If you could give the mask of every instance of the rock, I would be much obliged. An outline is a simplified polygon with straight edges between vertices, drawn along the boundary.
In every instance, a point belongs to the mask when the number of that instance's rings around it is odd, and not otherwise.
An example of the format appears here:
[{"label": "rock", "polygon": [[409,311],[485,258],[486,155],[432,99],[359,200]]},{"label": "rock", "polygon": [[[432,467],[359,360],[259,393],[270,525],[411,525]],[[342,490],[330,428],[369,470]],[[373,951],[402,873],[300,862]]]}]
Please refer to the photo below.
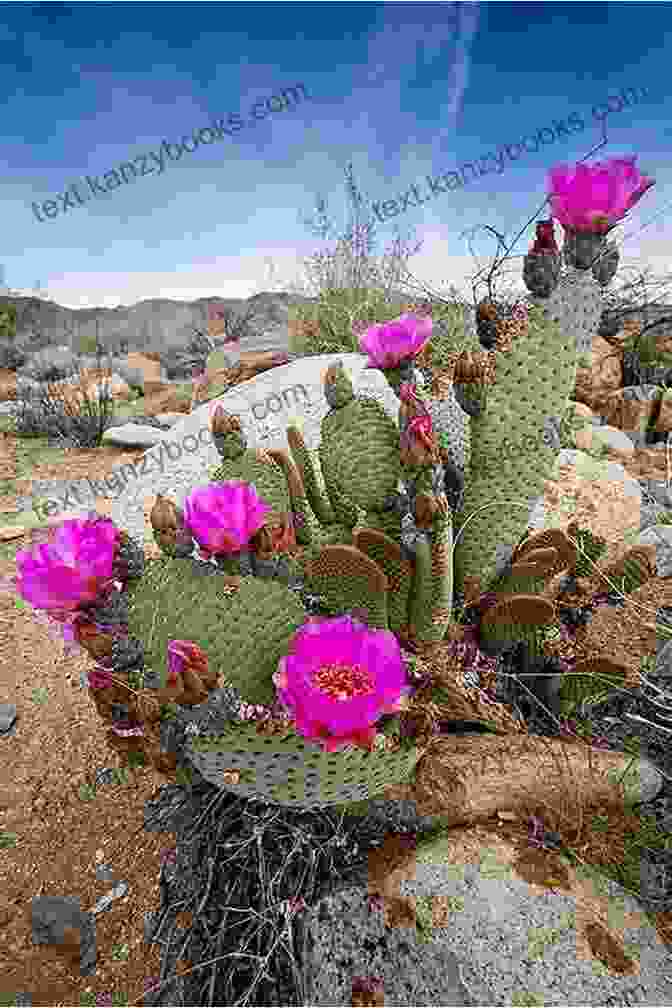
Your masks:
[{"label": "rock", "polygon": [[656,1004],[666,999],[660,982],[669,954],[636,898],[616,883],[603,878],[593,869],[573,865],[569,859],[556,850],[521,846],[493,827],[473,827],[451,831],[419,845],[416,852],[409,852],[404,875],[397,888],[398,898],[411,906],[428,939],[428,949],[437,947],[457,956],[461,977],[473,1004],[522,1004],[524,995],[535,993],[534,1003],[543,1004]]},{"label": "rock", "polygon": [[31,921],[33,941],[37,944],[55,945],[72,966],[79,966],[81,976],[88,976],[95,972],[96,962],[96,945],[95,922],[93,914],[81,911],[79,898],[50,895],[34,897],[31,906]]},{"label": "rock", "polygon": [[654,545],[656,549],[656,572],[658,577],[666,578],[672,576],[672,525],[659,524],[651,526],[640,533],[635,541],[634,545]]},{"label": "rock", "polygon": [[414,921],[410,926],[386,928],[382,913],[370,910],[366,889],[349,887],[320,901],[305,914],[302,922],[307,938],[305,945],[308,958],[305,967],[307,1004],[340,1006],[352,1004],[352,977],[380,976],[386,1004],[411,1005],[467,1005],[472,1003],[460,976],[457,959],[448,949],[435,943],[432,947],[423,943]]},{"label": "rock", "polygon": [[106,430],[102,437],[103,444],[115,445],[125,447],[134,447],[149,448],[161,443],[164,439],[163,432],[152,426],[127,423],[119,427],[111,427]]},{"label": "rock", "polygon": [[597,452],[602,445],[608,448],[616,455],[626,460],[634,455],[635,448],[631,439],[619,429],[607,424],[600,426],[593,424],[589,424],[584,428],[576,432],[575,437],[576,448],[586,452]]},{"label": "rock", "polygon": [[545,494],[531,503],[529,527],[538,530],[545,528],[559,528],[564,531],[572,520],[574,510],[579,506],[582,510],[581,526],[589,528],[594,535],[603,537],[610,542],[620,542],[626,532],[639,529],[642,491],[637,480],[630,477],[621,463],[595,459],[581,450],[564,449],[558,453],[553,473],[545,483]]},{"label": "rock", "polygon": [[619,351],[613,347],[603,338],[596,334],[593,339],[592,352],[588,355],[590,362],[589,367],[577,367],[577,373],[574,399],[585,404],[595,411],[602,412],[601,407],[608,395],[621,387],[622,380],[621,356]]},{"label": "rock", "polygon": [[4,734],[9,733],[10,730],[15,723],[17,715],[17,710],[16,705],[9,703],[2,703],[0,706],[0,734]]},{"label": "rock", "polygon": [[621,388],[606,395],[600,411],[608,423],[626,433],[636,446],[644,445],[645,441],[645,433],[660,394],[660,389],[654,385],[642,385]]},{"label": "rock", "polygon": [[167,412],[155,414],[154,419],[167,426],[172,426],[183,421],[185,414],[180,412]]},{"label": "rock", "polygon": [[157,355],[131,351],[126,356],[125,367],[131,373],[123,376],[130,385],[140,386],[146,392],[146,383],[166,381],[166,370]]}]

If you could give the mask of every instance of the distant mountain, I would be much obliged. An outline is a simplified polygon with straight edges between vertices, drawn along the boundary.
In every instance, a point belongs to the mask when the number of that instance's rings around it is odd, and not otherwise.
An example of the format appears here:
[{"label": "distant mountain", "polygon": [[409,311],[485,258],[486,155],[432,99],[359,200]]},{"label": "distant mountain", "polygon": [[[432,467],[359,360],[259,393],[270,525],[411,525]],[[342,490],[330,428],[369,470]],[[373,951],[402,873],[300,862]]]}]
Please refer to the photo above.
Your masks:
[{"label": "distant mountain", "polygon": [[[241,350],[286,349],[288,344],[288,323],[290,308],[300,304],[314,303],[318,298],[283,292],[263,292],[247,298],[208,297],[189,302],[166,299],[147,299],[130,306],[71,309],[35,296],[10,293],[0,296],[0,300],[14,304],[17,310],[17,345],[35,344],[37,335],[41,336],[40,346],[66,346],[75,351],[80,351],[80,340],[98,336],[108,353],[121,349],[122,341],[127,341],[127,351],[142,350],[163,353],[172,349],[186,347],[195,335],[194,328],[207,331],[208,305],[216,303],[232,309],[236,316],[245,315],[248,309],[254,308],[255,315],[250,321],[250,332],[240,340]],[[397,297],[401,304],[413,299],[399,291]]]},{"label": "distant mountain", "polygon": [[283,347],[287,344],[287,326],[290,307],[302,303],[308,303],[316,299],[284,292],[272,293],[264,292],[248,298],[230,298],[208,297],[189,302],[166,299],[148,299],[131,306],[71,309],[34,296],[15,295],[11,293],[2,296],[1,300],[14,304],[17,310],[17,344],[35,343],[37,335],[41,336],[41,345],[66,346],[76,351],[80,350],[80,340],[98,336],[106,350],[112,352],[119,349],[123,341],[127,341],[127,350],[149,350],[161,353],[172,348],[184,348],[195,335],[193,329],[207,330],[208,305],[216,303],[232,309],[236,315],[245,314],[248,308],[255,308],[255,316],[250,323],[250,333],[240,341],[243,350]]}]

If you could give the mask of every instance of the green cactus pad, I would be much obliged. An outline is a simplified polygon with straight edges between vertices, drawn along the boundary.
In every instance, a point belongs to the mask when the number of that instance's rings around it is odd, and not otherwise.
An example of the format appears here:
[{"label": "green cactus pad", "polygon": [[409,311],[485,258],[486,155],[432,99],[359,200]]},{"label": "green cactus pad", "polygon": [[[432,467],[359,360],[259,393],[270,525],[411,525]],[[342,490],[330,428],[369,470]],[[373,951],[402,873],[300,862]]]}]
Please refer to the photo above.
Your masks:
[{"label": "green cactus pad", "polygon": [[298,428],[291,425],[286,428],[287,438],[292,457],[299,471],[306,493],[311,508],[321,525],[328,525],[336,522],[336,516],[320,482],[314,460],[306,445],[302,435]]},{"label": "green cactus pad", "polygon": [[353,546],[336,545],[324,548],[311,564],[308,573],[308,583],[311,590],[325,598],[325,607],[335,615],[355,609],[363,611],[362,620],[372,627],[388,629],[387,596],[387,580],[381,569],[364,553]]},{"label": "green cactus pad", "polygon": [[591,669],[584,674],[566,674],[562,676],[559,696],[565,710],[573,710],[586,701],[594,698],[605,691],[622,687],[625,679],[626,672],[606,660],[596,659],[591,664]]},{"label": "green cactus pad", "polygon": [[258,460],[254,454],[247,452],[237,458],[224,461],[211,471],[212,482],[221,482],[241,480],[254,485],[257,493],[276,513],[292,511],[292,506],[285,476],[280,465],[273,461],[269,463]]},{"label": "green cactus pad", "polygon": [[[252,725],[233,725],[218,736],[202,736],[190,740],[186,751],[189,759],[206,779],[217,786],[249,798],[259,798],[279,804],[308,809],[368,799],[410,779],[422,752],[417,748],[395,752],[376,751],[370,752],[352,746],[337,753],[324,753],[319,746],[294,733],[269,737],[260,735]],[[242,772],[239,784],[222,783],[222,772],[232,769]]]},{"label": "green cactus pad", "polygon": [[471,472],[466,484],[462,510],[455,520],[460,529],[455,558],[455,586],[463,592],[465,576],[479,576],[483,585],[489,585],[498,570],[497,547],[515,547],[528,525],[529,505],[543,492],[545,480],[549,477],[557,453],[542,440],[544,416],[560,414],[574,385],[576,372],[576,347],[573,333],[561,330],[543,309],[530,307],[527,333],[515,341],[511,350],[497,354],[497,382],[488,389],[487,410],[480,416],[471,418]]},{"label": "green cactus pad", "polygon": [[398,544],[391,538],[378,530],[363,528],[356,531],[353,540],[354,545],[378,565],[388,579],[388,616],[390,629],[397,634],[408,622],[408,604],[413,578],[413,570],[408,560],[404,557]]},{"label": "green cactus pad", "polygon": [[651,578],[651,572],[650,561],[645,552],[632,549],[623,561],[623,572],[619,580],[619,587],[625,594],[629,594],[639,588]]},{"label": "green cactus pad", "polygon": [[189,640],[199,645],[208,656],[210,667],[238,689],[243,699],[252,704],[271,705],[276,695],[272,677],[295,632],[308,618],[295,593],[280,583],[264,578],[242,577],[239,590],[233,595],[224,594],[218,577],[198,575],[189,561],[162,558],[147,564],[145,576],[129,591],[129,633],[145,645],[145,671],[160,677],[161,684],[166,682],[168,643],[171,639]]},{"label": "green cactus pad", "polygon": [[319,454],[325,485],[334,510],[343,512],[343,521],[348,522],[347,516],[354,507],[367,511],[383,511],[385,498],[396,492],[401,470],[399,451],[399,432],[396,424],[377,401],[369,399],[358,398],[327,414],[322,422]]}]

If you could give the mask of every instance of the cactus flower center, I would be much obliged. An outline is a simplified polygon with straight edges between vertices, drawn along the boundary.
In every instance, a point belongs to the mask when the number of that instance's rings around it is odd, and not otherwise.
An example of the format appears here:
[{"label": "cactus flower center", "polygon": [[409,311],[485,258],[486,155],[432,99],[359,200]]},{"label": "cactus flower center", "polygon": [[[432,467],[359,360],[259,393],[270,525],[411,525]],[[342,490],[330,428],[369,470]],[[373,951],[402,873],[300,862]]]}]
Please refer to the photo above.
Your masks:
[{"label": "cactus flower center", "polygon": [[350,699],[355,696],[366,695],[372,691],[374,683],[370,673],[359,665],[333,664],[323,666],[314,673],[314,683],[321,691],[330,695],[338,700]]}]

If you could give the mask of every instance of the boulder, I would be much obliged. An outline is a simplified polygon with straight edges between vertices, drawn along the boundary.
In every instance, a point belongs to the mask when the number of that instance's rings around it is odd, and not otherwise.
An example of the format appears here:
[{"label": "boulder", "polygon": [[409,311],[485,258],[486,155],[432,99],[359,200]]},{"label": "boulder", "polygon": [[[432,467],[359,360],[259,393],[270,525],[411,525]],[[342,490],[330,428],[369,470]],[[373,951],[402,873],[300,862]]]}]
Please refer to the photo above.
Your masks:
[{"label": "boulder", "polygon": [[577,367],[576,385],[574,397],[577,401],[582,402],[598,412],[603,412],[600,408],[606,397],[611,393],[619,389],[622,383],[622,355],[620,350],[614,347],[599,335],[595,335],[592,346],[592,352],[586,356],[589,361],[588,367]]},{"label": "boulder", "polygon": [[167,412],[163,413],[155,414],[154,419],[167,426],[172,426],[183,421],[185,414],[180,412]]},{"label": "boulder", "polygon": [[620,430],[609,425],[601,425],[588,424],[581,430],[577,431],[574,438],[577,449],[588,453],[595,452],[602,446],[606,447],[617,456],[626,460],[634,456],[635,448],[632,440]]},{"label": "boulder", "polygon": [[609,424],[628,434],[635,445],[639,446],[645,444],[645,433],[657,404],[660,394],[660,387],[653,385],[640,385],[621,388],[604,395],[599,411]]},{"label": "boulder", "polygon": [[102,436],[102,444],[133,448],[150,448],[164,441],[162,430],[146,425],[129,423],[121,426],[109,427]]},{"label": "boulder", "polygon": [[555,528],[565,531],[572,521],[578,520],[581,527],[588,528],[593,535],[602,537],[608,542],[622,542],[626,533],[640,528],[642,492],[637,480],[631,477],[621,463],[607,460],[598,460],[581,450],[563,449],[557,456],[554,470],[544,486],[544,493],[533,506],[530,513],[529,526],[534,529]]}]

